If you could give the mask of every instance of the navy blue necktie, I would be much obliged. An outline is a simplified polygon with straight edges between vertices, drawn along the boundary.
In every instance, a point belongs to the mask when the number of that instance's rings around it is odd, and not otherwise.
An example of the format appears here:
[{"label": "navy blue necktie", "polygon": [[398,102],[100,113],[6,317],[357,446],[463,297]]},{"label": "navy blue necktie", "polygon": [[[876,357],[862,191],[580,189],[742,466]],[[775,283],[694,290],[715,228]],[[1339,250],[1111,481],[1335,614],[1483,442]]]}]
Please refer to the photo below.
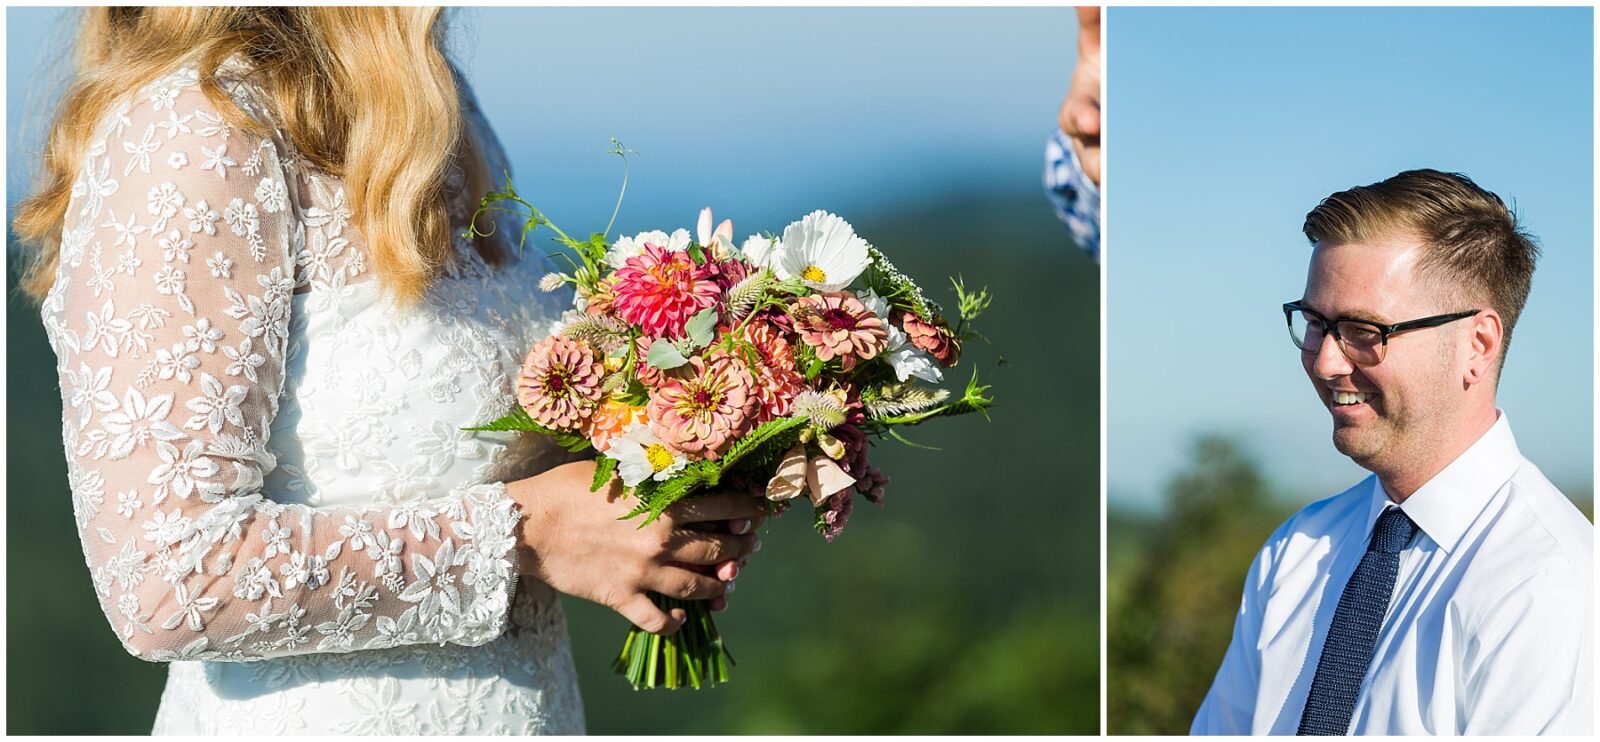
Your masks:
[{"label": "navy blue necktie", "polygon": [[1360,687],[1375,651],[1380,628],[1390,602],[1398,573],[1399,553],[1415,534],[1416,526],[1404,512],[1397,508],[1388,508],[1378,519],[1367,550],[1341,594],[1316,670],[1297,735],[1347,735]]}]

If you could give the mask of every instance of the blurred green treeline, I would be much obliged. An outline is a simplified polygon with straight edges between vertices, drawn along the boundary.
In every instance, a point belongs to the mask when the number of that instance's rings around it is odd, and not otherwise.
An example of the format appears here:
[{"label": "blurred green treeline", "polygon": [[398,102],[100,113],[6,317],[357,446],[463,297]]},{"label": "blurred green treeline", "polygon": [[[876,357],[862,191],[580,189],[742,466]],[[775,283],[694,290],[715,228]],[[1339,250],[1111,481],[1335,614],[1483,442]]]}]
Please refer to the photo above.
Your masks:
[{"label": "blurred green treeline", "polygon": [[[1176,474],[1166,487],[1163,513],[1152,515],[1117,507],[1114,499],[1107,513],[1107,727],[1109,734],[1184,735],[1211,684],[1230,640],[1248,566],[1272,531],[1297,510],[1306,498],[1289,496],[1266,479],[1244,442],[1215,432],[1195,436],[1186,469]],[[1591,491],[1565,492],[1593,520]]]},{"label": "blurred green treeline", "polygon": [[[1077,250],[1036,190],[964,193],[892,211],[850,214],[851,222],[939,301],[954,304],[945,276],[962,275],[969,286],[989,285],[996,301],[978,325],[994,346],[972,343],[966,351],[1000,401],[989,422],[974,416],[907,431],[913,441],[943,449],[929,452],[885,441],[873,460],[894,478],[883,510],[861,502],[846,532],[831,545],[820,540],[805,517],[783,517],[765,527],[763,550],[742,574],[730,610],[717,618],[737,662],[732,683],[714,690],[634,693],[608,669],[627,625],[609,610],[574,599],[565,603],[591,733],[989,733],[1096,734],[1099,727],[1098,540],[1098,267]],[[7,466],[7,677],[9,734],[143,734],[149,731],[165,677],[165,668],[124,654],[95,601],[73,523],[65,480],[54,358],[45,342],[36,310],[12,290],[8,303]],[[8,276],[18,262],[8,240]]]}]

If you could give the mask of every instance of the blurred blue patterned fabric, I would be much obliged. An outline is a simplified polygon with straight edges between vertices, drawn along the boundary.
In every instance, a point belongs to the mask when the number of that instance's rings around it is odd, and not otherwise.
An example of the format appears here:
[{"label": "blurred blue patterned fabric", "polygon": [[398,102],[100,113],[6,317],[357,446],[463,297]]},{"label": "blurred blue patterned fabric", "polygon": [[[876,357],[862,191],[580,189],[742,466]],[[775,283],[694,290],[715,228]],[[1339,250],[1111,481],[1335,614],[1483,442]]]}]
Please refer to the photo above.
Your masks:
[{"label": "blurred blue patterned fabric", "polygon": [[1085,175],[1069,137],[1057,128],[1046,142],[1044,178],[1045,188],[1059,219],[1065,223],[1082,249],[1098,262],[1100,254],[1100,193],[1098,187]]}]

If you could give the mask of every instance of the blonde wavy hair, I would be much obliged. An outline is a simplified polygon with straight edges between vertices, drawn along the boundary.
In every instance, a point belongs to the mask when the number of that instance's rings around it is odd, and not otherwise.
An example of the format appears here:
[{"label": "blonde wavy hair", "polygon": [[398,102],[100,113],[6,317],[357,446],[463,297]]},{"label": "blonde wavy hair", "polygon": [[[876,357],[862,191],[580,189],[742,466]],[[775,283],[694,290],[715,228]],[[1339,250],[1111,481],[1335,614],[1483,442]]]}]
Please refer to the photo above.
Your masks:
[{"label": "blonde wavy hair", "polygon": [[[472,198],[483,194],[488,181],[482,149],[464,122],[457,73],[443,52],[446,28],[440,8],[404,7],[102,7],[83,10],[76,47],[76,76],[63,96],[47,134],[36,192],[18,207],[14,231],[36,251],[23,276],[22,289],[37,300],[49,290],[59,261],[59,241],[74,178],[98,122],[129,91],[138,89],[187,62],[199,64],[201,89],[234,126],[264,137],[269,131],[238,108],[221,86],[216,71],[228,58],[239,54],[251,65],[250,79],[270,96],[283,131],[300,154],[319,168],[342,178],[378,279],[395,297],[408,302],[417,300],[451,254],[443,177],[452,158],[460,158]],[[482,239],[477,248],[490,263],[499,263],[501,252]],[[406,149],[396,156],[398,142]]]}]

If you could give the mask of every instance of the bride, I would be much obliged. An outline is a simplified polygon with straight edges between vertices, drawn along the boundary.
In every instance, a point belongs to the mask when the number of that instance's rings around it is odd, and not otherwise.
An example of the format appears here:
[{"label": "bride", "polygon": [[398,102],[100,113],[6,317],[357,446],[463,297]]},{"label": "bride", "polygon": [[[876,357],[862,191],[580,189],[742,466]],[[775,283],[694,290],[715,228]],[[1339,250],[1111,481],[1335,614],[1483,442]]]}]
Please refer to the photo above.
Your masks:
[{"label": "bride", "polygon": [[729,494],[700,498],[643,530],[616,519],[629,509],[617,492],[589,493],[593,463],[571,460],[540,440],[462,431],[511,410],[520,355],[544,335],[568,298],[535,292],[546,266],[533,250],[462,236],[490,176],[506,170],[504,155],[460,77],[443,55],[440,10],[422,8],[95,8],[83,12],[78,73],[51,127],[38,189],[18,212],[16,231],[36,249],[25,287],[38,300],[59,373],[71,498],[93,586],[112,628],[132,655],[171,666],[154,730],[158,733],[569,733],[583,731],[583,716],[557,591],[605,604],[648,632],[671,633],[684,618],[657,610],[646,590],[725,605],[725,586],[755,544],[755,500]]}]

